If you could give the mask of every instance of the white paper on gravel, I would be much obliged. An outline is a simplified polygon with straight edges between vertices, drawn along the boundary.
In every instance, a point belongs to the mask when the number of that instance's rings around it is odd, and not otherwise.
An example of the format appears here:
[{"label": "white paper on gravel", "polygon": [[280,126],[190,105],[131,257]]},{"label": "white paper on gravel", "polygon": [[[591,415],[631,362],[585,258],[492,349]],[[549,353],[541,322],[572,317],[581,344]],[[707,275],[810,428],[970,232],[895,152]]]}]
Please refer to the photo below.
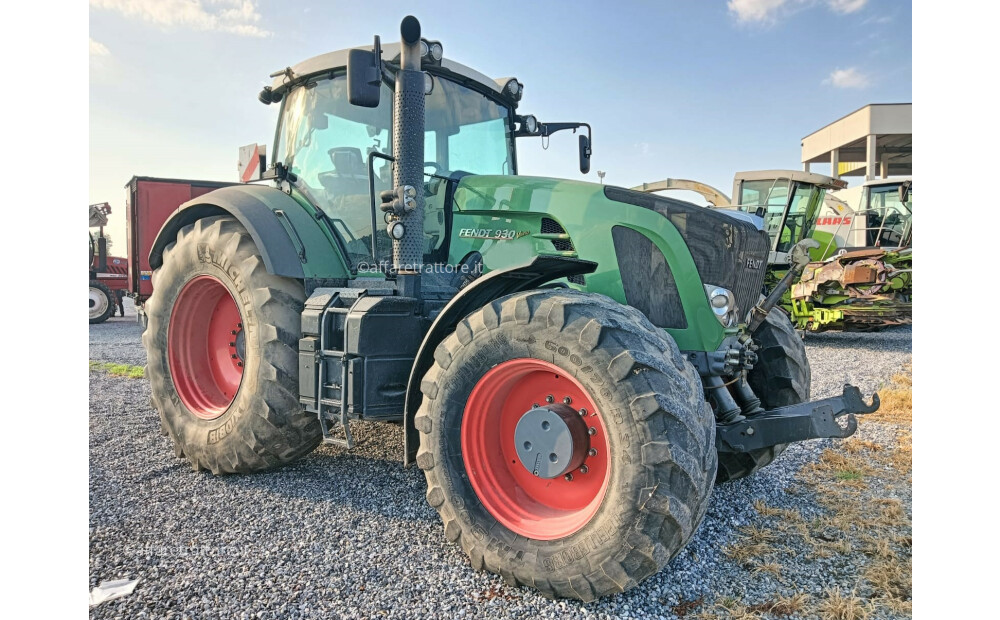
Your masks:
[{"label": "white paper on gravel", "polygon": [[102,582],[90,592],[90,606],[93,607],[107,601],[112,600],[126,596],[132,593],[136,586],[138,579],[131,580],[125,579],[120,580]]}]

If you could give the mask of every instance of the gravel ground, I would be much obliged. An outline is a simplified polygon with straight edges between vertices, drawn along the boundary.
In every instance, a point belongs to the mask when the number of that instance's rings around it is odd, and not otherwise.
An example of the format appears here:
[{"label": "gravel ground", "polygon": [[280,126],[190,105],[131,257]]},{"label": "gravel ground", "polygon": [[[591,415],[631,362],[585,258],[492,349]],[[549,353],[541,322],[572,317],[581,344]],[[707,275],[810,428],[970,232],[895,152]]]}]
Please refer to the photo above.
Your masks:
[{"label": "gravel ground", "polygon": [[[372,617],[675,617],[669,609],[683,600],[732,595],[753,603],[776,591],[817,593],[836,584],[848,590],[856,583],[850,571],[818,561],[791,567],[782,585],[769,576],[752,576],[721,552],[734,537],[734,528],[757,518],[752,502],[759,498],[772,505],[814,510],[810,496],[789,494],[797,470],[817,458],[831,440],[819,440],[793,445],[772,465],[754,477],[717,487],[707,515],[690,544],[662,571],[628,593],[589,604],[548,600],[529,589],[511,589],[498,576],[473,571],[458,546],[445,541],[438,517],[424,499],[425,481],[420,469],[401,467],[402,438],[398,426],[380,423],[356,424],[361,445],[350,453],[326,445],[290,467],[260,475],[218,477],[192,471],[185,461],[175,458],[169,440],[160,435],[157,414],[150,408],[148,381],[90,373],[90,588],[105,580],[140,578],[134,594],[90,610],[93,617],[309,617],[367,618]],[[893,328],[877,334],[810,334],[805,341],[813,372],[813,398],[837,394],[843,381],[855,382],[868,395],[911,357],[911,329]],[[145,364],[134,314],[91,327],[91,360]],[[861,429],[866,433],[880,433],[875,423]]]}]

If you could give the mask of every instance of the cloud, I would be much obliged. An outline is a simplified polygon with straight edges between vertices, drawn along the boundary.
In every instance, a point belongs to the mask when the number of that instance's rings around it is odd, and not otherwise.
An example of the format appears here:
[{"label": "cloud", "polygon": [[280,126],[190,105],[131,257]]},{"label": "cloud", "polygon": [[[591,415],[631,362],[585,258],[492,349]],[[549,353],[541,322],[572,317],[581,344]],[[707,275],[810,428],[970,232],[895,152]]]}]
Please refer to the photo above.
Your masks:
[{"label": "cloud", "polygon": [[94,39],[89,39],[89,55],[93,57],[96,56],[106,56],[111,55],[107,47],[101,43],[93,40]]},{"label": "cloud", "polygon": [[845,69],[837,69],[833,71],[827,79],[822,82],[825,84],[830,84],[838,88],[863,88],[869,85],[869,79],[867,75],[861,72],[856,67],[852,67]]},{"label": "cloud", "polygon": [[848,14],[858,11],[866,5],[868,0],[729,0],[727,5],[730,12],[734,14],[739,22],[748,23],[762,23],[767,24],[776,22],[778,17],[786,14],[797,8],[805,8],[822,2],[832,11],[842,14]]},{"label": "cloud", "polygon": [[843,14],[847,14],[855,12],[861,9],[867,4],[867,0],[827,0],[827,3],[833,11]]},{"label": "cloud", "polygon": [[728,5],[729,11],[736,14],[738,21],[743,22],[769,22],[773,21],[776,14],[790,0],[729,0]]},{"label": "cloud", "polygon": [[150,23],[165,27],[186,27],[198,30],[224,32],[242,36],[263,37],[271,33],[257,25],[262,20],[254,0],[89,0],[92,7],[114,11],[131,18],[138,18]]}]

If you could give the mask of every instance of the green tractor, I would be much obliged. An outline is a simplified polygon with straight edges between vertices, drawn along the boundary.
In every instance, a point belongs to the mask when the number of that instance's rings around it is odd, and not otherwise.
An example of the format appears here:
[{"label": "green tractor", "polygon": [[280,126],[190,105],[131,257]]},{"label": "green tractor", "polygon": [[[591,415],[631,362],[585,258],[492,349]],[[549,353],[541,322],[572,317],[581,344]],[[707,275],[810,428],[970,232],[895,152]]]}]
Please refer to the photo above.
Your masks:
[{"label": "green tractor", "polygon": [[848,437],[857,429],[854,414],[875,411],[852,385],[836,397],[809,402],[810,370],[802,344],[772,295],[758,302],[765,277],[769,237],[750,218],[621,188],[574,181],[518,176],[516,141],[579,129],[580,170],[589,171],[592,141],[585,123],[544,123],[516,111],[524,88],[515,78],[495,80],[444,57],[441,43],[423,38],[416,18],[406,17],[399,45],[374,45],[321,55],[278,72],[258,98],[280,107],[273,163],[262,176],[273,183],[223,187],[184,204],[164,224],[150,254],[154,287],[143,337],[154,404],[178,455],[215,474],[252,472],[292,462],[325,441],[351,449],[358,420],[396,421],[403,427],[406,464],[415,462],[427,476],[426,500],[440,513],[446,538],[461,545],[473,565],[553,596],[590,600],[634,587],[680,552],[703,519],[715,484],[750,474],[768,463],[789,443],[819,437]]}]

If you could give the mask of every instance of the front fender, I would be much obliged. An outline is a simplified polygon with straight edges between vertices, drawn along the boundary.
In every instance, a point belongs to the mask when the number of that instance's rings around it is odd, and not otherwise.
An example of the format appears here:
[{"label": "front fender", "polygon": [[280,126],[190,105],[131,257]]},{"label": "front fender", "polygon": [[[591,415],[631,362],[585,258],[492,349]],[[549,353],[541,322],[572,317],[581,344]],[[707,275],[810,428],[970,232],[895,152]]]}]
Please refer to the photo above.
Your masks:
[{"label": "front fender", "polygon": [[404,464],[408,466],[414,462],[419,445],[419,436],[414,424],[414,418],[421,402],[420,384],[423,377],[432,365],[434,351],[444,338],[453,331],[461,320],[477,309],[505,295],[535,289],[550,281],[574,275],[590,274],[596,270],[598,263],[575,258],[539,255],[522,265],[493,271],[474,281],[463,289],[442,309],[423,339],[413,364],[407,386],[404,410]]},{"label": "front fender", "polygon": [[236,185],[218,189],[182,204],[166,221],[154,241],[149,258],[151,269],[161,267],[164,248],[175,239],[182,228],[202,218],[217,215],[232,215],[243,225],[251,236],[259,251],[266,270],[271,274],[298,279],[310,277],[348,277],[348,272],[344,260],[336,246],[322,230],[316,218],[309,214],[299,202],[284,192],[272,187],[257,185]]}]

